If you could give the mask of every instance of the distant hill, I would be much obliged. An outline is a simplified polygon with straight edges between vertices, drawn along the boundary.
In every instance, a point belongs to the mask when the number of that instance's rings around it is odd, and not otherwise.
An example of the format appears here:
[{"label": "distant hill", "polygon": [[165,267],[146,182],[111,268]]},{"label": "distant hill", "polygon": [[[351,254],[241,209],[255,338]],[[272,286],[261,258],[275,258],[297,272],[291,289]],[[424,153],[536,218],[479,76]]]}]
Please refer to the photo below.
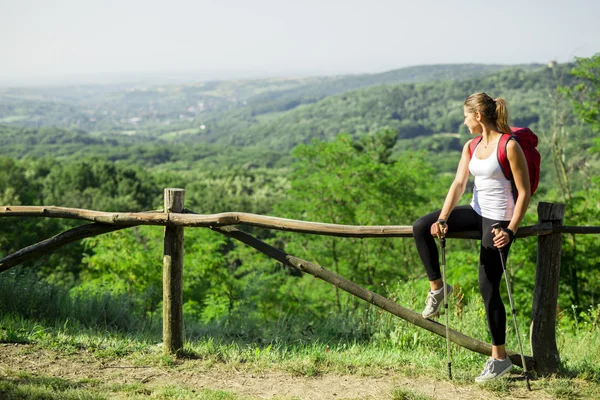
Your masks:
[{"label": "distant hill", "polygon": [[[443,80],[458,80],[469,79],[496,72],[504,69],[517,67],[518,66],[472,64],[450,64],[446,65],[429,65],[409,67],[376,74],[365,74],[335,77],[331,77],[318,82],[308,84],[285,90],[268,92],[254,96],[248,99],[249,107],[254,115],[263,113],[289,110],[301,104],[307,104],[316,102],[328,96],[368,87],[404,83],[432,82]],[[540,67],[534,64],[519,67],[526,69]]]},{"label": "distant hill", "polygon": [[299,143],[307,143],[313,138],[329,140],[341,132],[359,135],[389,129],[397,131],[400,138],[405,139],[441,133],[456,133],[462,131],[463,112],[462,107],[465,98],[474,92],[485,91],[492,95],[508,99],[512,124],[545,129],[552,114],[552,99],[548,95],[559,85],[558,76],[565,76],[561,84],[566,84],[570,78],[567,73],[569,66],[563,64],[559,73],[545,66],[534,68],[511,68],[469,79],[383,85],[375,86],[328,96],[313,104],[304,104],[282,112],[275,111],[256,113],[249,109],[236,109],[204,121],[206,129],[183,140],[198,140],[238,146],[254,145],[287,150]]},{"label": "distant hill", "polygon": [[[254,164],[265,166],[286,163],[289,158],[289,150],[301,143],[307,143],[314,139],[330,140],[342,132],[357,136],[367,135],[384,130],[396,131],[398,139],[396,151],[422,149],[434,151],[459,150],[464,139],[458,135],[464,133],[462,103],[469,94],[480,91],[508,99],[512,125],[530,126],[543,138],[549,131],[554,111],[552,95],[558,85],[569,84],[573,78],[568,73],[570,64],[553,67],[528,65],[509,68],[505,66],[459,65],[412,67],[380,74],[334,77],[212,82],[162,87],[80,87],[21,89],[4,89],[0,94],[0,155],[69,158],[95,156],[141,164],[148,166],[184,160],[189,163],[206,162],[211,165]],[[574,126],[573,121],[565,120],[565,124]]]},{"label": "distant hill", "polygon": [[[77,85],[61,87],[21,88],[0,88],[0,124],[7,124],[33,127],[50,126],[99,132],[154,133],[161,135],[200,125],[207,120],[218,120],[223,113],[237,111],[252,117],[260,115],[291,110],[301,105],[315,103],[329,96],[368,87],[393,84],[470,79],[515,66],[472,64],[456,64],[409,67],[377,74],[344,75],[340,76],[199,82],[174,85],[152,85],[128,84],[104,85]],[[529,69],[537,66],[529,64],[520,68]]]}]

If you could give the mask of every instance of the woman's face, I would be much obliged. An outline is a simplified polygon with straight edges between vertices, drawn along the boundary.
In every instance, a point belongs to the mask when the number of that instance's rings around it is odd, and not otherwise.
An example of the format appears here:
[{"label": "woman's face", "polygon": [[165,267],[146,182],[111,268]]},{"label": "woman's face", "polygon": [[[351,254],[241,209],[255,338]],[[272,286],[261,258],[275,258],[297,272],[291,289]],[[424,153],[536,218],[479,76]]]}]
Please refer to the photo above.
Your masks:
[{"label": "woman's face", "polygon": [[464,108],[464,124],[468,129],[471,134],[481,134],[482,130],[481,124],[480,123],[478,119],[478,113],[469,112],[465,106]]}]

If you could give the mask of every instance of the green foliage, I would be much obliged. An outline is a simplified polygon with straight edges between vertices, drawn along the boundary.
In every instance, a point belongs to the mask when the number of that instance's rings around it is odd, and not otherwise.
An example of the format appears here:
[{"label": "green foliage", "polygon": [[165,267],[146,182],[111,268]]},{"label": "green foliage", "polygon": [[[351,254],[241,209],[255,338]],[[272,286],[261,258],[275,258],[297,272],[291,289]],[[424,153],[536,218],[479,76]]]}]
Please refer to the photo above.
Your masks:
[{"label": "green foliage", "polygon": [[564,87],[563,90],[571,100],[576,115],[587,124],[591,126],[594,131],[600,131],[600,53],[598,53],[589,58],[576,58],[575,65],[570,73],[579,79],[577,83],[574,87]]},{"label": "green foliage", "polygon": [[[600,243],[597,238],[591,235],[569,235],[565,240],[561,260],[561,264],[567,268],[561,268],[561,297],[569,296],[569,300],[562,303],[576,307],[595,305],[594,301],[599,297],[598,288],[600,284],[598,277],[600,270]],[[574,190],[565,179],[562,185],[566,187],[567,195],[565,199],[567,211],[565,221],[565,225],[591,226],[598,225],[600,220],[600,179],[598,175],[600,167],[596,153],[600,154],[600,149],[591,145],[585,147],[592,156],[583,155],[579,146],[580,158],[586,158],[584,163],[575,159],[570,164],[570,168],[582,170],[585,174],[585,186],[577,185],[579,190]],[[600,53],[588,58],[576,58],[575,67],[569,72],[578,79],[570,86],[560,87],[558,90],[570,98],[574,113],[584,124],[584,131],[590,130],[594,132],[600,131]]]},{"label": "green foliage", "polygon": [[[529,125],[540,137],[543,178],[534,201],[562,201],[556,182],[560,173],[552,164],[553,106],[563,111],[566,100],[553,96],[561,73],[572,98],[594,100],[592,77],[566,75],[572,65],[554,67],[512,68],[486,75],[477,67],[463,69],[448,67],[366,77],[320,78],[287,81],[218,82],[127,90],[88,88],[86,101],[67,88],[41,93],[5,91],[0,103],[0,166],[0,205],[54,205],[112,211],[140,211],[160,208],[162,187],[186,188],[186,207],[200,213],[240,211],[321,222],[357,225],[410,225],[417,217],[440,207],[455,170],[465,138],[461,122],[464,97],[479,90],[508,98],[513,125]],[[209,229],[185,229],[184,310],[189,338],[226,337],[266,344],[280,340],[287,342],[378,340],[412,351],[426,347],[437,348],[434,340],[403,325],[395,326],[377,312],[329,284],[307,277],[300,278],[274,261]],[[162,228],[138,226],[73,244],[29,266],[35,275],[0,273],[1,313],[36,319],[69,319],[75,324],[123,329],[158,324],[161,307]],[[411,308],[421,309],[427,282],[411,238],[342,238],[267,232],[256,228],[245,228],[269,244],[316,263]],[[599,250],[597,235],[564,236],[560,297],[561,327],[568,335],[586,323],[593,341],[598,327],[591,315],[597,315]],[[567,204],[566,225],[599,225],[599,141],[595,148],[587,125],[578,125],[570,110],[563,117],[565,165],[572,182],[572,195]],[[458,290],[452,301],[457,313],[453,326],[487,341],[477,289],[477,242],[448,241],[448,277]],[[69,220],[1,219],[0,252],[5,255],[80,224]],[[518,240],[511,251],[509,266],[519,316],[527,326],[535,274],[535,239]],[[319,374],[327,368],[320,354],[291,369],[304,374]],[[9,340],[31,340],[26,332],[11,329]],[[424,77],[455,78],[473,74],[469,80],[424,81]],[[462,318],[458,312],[473,307],[473,319]],[[593,67],[584,60],[578,60],[574,71]],[[535,212],[529,212],[523,225],[535,224]],[[59,128],[44,126],[63,118]],[[421,279],[413,285],[399,284],[413,278]],[[107,352],[120,353],[127,350],[117,347]],[[23,297],[30,290],[40,296]],[[591,367],[579,364],[586,375]],[[53,95],[61,101],[47,101]]]},{"label": "green foliage", "polygon": [[[137,168],[122,166],[103,160],[93,159],[83,162],[64,163],[51,159],[27,159],[18,161],[0,156],[0,164],[6,172],[0,179],[0,191],[4,200],[3,205],[57,205],[65,207],[85,208],[103,211],[140,211],[158,208],[160,191],[149,176]],[[0,222],[0,227],[3,233],[0,237],[0,253],[8,254],[82,224],[71,220],[47,220],[39,218],[23,219],[10,219],[2,218]],[[83,249],[81,243],[75,243],[54,253],[40,267],[43,274],[65,284],[72,284],[79,273]]]},{"label": "green foliage", "polygon": [[[546,111],[551,108],[551,100],[543,93],[556,87],[552,70],[546,67],[531,70],[520,68],[509,69],[485,76],[464,80],[378,86],[343,93],[327,97],[314,104],[300,106],[285,112],[265,114],[255,118],[246,118],[238,111],[220,115],[211,132],[216,141],[236,145],[259,145],[288,150],[299,143],[307,143],[312,139],[331,140],[341,131],[357,136],[366,133],[373,133],[386,129],[394,130],[402,138],[411,138],[439,133],[461,133],[462,113],[462,104],[468,95],[477,91],[500,94],[510,100],[511,120],[514,126],[529,126],[538,131],[546,130],[551,116]],[[566,70],[566,66],[557,67]]]},{"label": "green foliage", "polygon": [[137,310],[131,297],[120,294],[108,287],[100,288],[86,288],[80,287],[72,290],[40,279],[34,272],[25,269],[15,268],[0,275],[0,315],[18,315],[23,318],[44,321],[62,320],[66,324],[70,324],[126,330],[133,330],[142,328],[145,321],[136,318]]},{"label": "green foliage", "polygon": [[289,188],[288,170],[276,168],[267,169],[263,168],[244,168],[238,167],[228,169],[187,172],[188,177],[183,178],[188,182],[181,182],[186,189],[186,203],[194,212],[210,214],[215,213],[237,211],[264,215],[272,212],[274,205],[286,196],[286,192]]},{"label": "green foliage", "polygon": [[[223,161],[227,153],[236,152],[230,145],[253,147],[253,153],[270,151],[268,158],[276,161],[283,156],[274,154],[273,150],[288,150],[300,143],[309,143],[312,138],[330,140],[341,132],[357,135],[392,129],[402,138],[426,137],[432,134],[461,132],[462,112],[461,105],[467,95],[480,90],[501,94],[510,100],[512,122],[516,125],[528,125],[538,130],[547,129],[551,105],[546,92],[556,86],[551,69],[537,65],[519,66],[446,65],[409,68],[376,75],[302,79],[230,82],[215,82],[174,86],[130,87],[84,88],[80,94],[68,88],[58,88],[54,91],[29,89],[10,89],[0,90],[0,133],[5,145],[0,147],[0,154],[44,156],[50,154],[61,157],[101,154],[114,160],[128,160],[138,165],[146,163],[150,165],[174,163],[208,157],[212,161]],[[60,128],[44,128],[38,132],[32,127],[55,126]],[[263,162],[262,157],[254,157],[255,162]],[[561,65],[556,68],[566,70],[568,66]],[[239,156],[228,158],[234,163]],[[15,126],[28,126],[21,130]]]},{"label": "green foliage", "polygon": [[[153,314],[162,300],[162,239],[165,231],[157,227],[142,226],[84,240],[87,249],[92,252],[83,259],[85,267],[82,277],[83,283],[76,289],[81,292],[92,290],[100,291],[109,289],[116,293],[123,294],[142,300],[141,307],[146,313]],[[190,317],[200,317],[204,320],[210,320],[214,317],[227,316],[236,301],[240,296],[244,282],[239,281],[228,266],[224,257],[226,242],[223,236],[204,229],[187,229],[185,233],[186,252],[184,288],[185,308]],[[223,311],[222,299],[229,299],[230,303]]]},{"label": "green foliage", "polygon": [[[431,183],[421,177],[431,172],[421,155],[406,155],[392,161],[388,155],[395,142],[395,133],[385,131],[376,136],[354,142],[348,135],[340,135],[332,143],[315,141],[309,146],[298,146],[293,154],[297,160],[292,175],[292,187],[281,207],[281,212],[298,216],[303,215],[311,220],[334,223],[363,225],[410,224],[418,215],[415,211],[415,207],[424,203],[433,190]],[[314,193],[319,193],[319,197],[315,198]]]},{"label": "green foliage", "polygon": [[83,240],[87,252],[82,259],[83,269],[81,276],[82,284],[77,287],[77,291],[83,293],[90,291],[104,291],[108,290],[135,298],[143,299],[142,308],[147,312],[153,312],[162,298],[162,265],[161,261],[163,230],[159,227],[135,227]]},{"label": "green foliage", "polygon": [[148,210],[158,203],[157,194],[160,190],[140,171],[133,168],[119,166],[106,161],[95,159],[83,162],[77,162],[73,164],[55,164],[44,178],[44,186],[43,190],[44,200],[48,204],[59,204],[64,207],[87,208],[105,211],[135,211]]},{"label": "green foliage", "polygon": [[[430,203],[430,199],[438,197],[434,195],[434,182],[424,178],[430,171],[422,157],[417,155],[407,155],[391,160],[388,152],[394,145],[394,135],[389,132],[383,132],[378,135],[354,142],[348,135],[340,135],[331,143],[315,141],[309,146],[298,146],[294,152],[296,162],[293,167],[290,192],[275,210],[278,215],[295,219],[353,225],[410,225]],[[359,239],[312,236],[293,237],[289,234],[279,234],[285,242],[286,251],[315,262],[361,285],[379,290],[387,284],[414,274],[414,266],[419,265],[412,245],[401,239]],[[340,311],[355,307],[352,299],[318,282],[303,280],[288,288],[296,297],[317,305],[321,312],[327,312],[333,305]]]}]

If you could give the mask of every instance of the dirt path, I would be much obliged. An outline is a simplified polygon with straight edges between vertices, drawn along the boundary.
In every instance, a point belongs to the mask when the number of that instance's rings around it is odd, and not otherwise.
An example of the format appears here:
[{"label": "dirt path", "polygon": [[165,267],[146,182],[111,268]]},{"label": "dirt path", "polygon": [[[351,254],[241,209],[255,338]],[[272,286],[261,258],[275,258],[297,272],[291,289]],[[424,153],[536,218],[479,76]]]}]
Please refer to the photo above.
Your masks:
[{"label": "dirt path", "polygon": [[[181,365],[166,367],[157,366],[145,367],[137,367],[132,365],[130,360],[113,360],[105,362],[84,351],[75,355],[66,355],[46,350],[37,349],[29,345],[0,344],[0,377],[14,376],[20,371],[36,376],[61,378],[73,382],[79,382],[83,380],[94,380],[103,384],[119,384],[124,385],[139,384],[148,389],[173,385],[199,390],[203,389],[224,390],[245,396],[262,399],[267,399],[276,396],[286,398],[330,400],[328,399],[359,399],[382,400],[392,399],[393,389],[404,389],[416,394],[426,395],[433,399],[489,399],[493,398],[514,399],[551,399],[552,397],[542,390],[531,392],[517,389],[510,392],[496,393],[469,385],[463,386],[444,381],[431,381],[423,377],[411,378],[397,374],[364,377],[353,375],[338,376],[328,375],[317,377],[296,376],[278,371],[265,371],[260,373],[240,372],[228,370],[224,371],[217,366],[208,369],[197,360],[185,360]],[[115,394],[115,398],[126,397],[125,393]]]}]

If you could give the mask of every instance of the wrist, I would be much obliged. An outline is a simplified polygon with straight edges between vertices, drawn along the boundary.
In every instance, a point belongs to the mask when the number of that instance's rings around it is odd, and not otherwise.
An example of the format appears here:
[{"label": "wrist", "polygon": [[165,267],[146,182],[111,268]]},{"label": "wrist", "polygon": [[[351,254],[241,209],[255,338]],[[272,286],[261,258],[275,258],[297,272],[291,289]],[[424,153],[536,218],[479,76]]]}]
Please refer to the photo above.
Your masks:
[{"label": "wrist", "polygon": [[512,241],[513,240],[515,236],[515,232],[511,229],[507,227],[508,228],[503,228],[503,231],[507,233],[509,235],[509,239]]}]

